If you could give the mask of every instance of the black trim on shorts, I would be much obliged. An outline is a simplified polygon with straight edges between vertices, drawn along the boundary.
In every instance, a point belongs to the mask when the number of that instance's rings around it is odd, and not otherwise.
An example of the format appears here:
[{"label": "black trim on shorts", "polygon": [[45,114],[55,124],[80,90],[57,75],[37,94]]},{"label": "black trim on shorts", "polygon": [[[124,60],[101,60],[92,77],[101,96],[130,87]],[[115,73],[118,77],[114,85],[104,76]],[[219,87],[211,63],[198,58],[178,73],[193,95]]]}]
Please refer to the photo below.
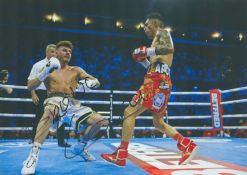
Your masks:
[{"label": "black trim on shorts", "polygon": [[[88,118],[89,115],[93,113],[94,112],[89,112],[83,115],[78,119],[77,119],[76,123],[75,127],[76,125],[76,131],[78,128],[79,122],[80,124],[86,121],[85,119]],[[82,122],[81,123],[81,121],[82,121]]]}]

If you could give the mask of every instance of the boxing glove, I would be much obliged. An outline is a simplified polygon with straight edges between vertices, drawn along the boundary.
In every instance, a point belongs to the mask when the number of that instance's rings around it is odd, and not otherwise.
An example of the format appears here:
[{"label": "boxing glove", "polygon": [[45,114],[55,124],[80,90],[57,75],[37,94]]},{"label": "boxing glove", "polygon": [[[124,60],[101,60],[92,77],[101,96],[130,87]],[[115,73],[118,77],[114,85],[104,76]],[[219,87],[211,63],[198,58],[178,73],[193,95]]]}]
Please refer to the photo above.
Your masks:
[{"label": "boxing glove", "polygon": [[40,73],[38,73],[38,79],[43,82],[49,75],[51,73],[55,70],[61,69],[61,67],[60,63],[58,59],[54,57],[53,56],[43,68],[42,68]]},{"label": "boxing glove", "polygon": [[83,80],[80,80],[78,83],[79,86],[78,87],[79,90],[85,89],[84,90],[88,88],[98,88],[100,85],[99,81],[97,80],[99,79],[92,79],[94,80],[90,79],[87,78]]},{"label": "boxing glove", "polygon": [[141,62],[145,60],[147,58],[145,57],[157,55],[155,53],[155,48],[148,48],[145,46],[140,46],[140,47],[135,49],[132,54],[132,58],[137,62]]}]

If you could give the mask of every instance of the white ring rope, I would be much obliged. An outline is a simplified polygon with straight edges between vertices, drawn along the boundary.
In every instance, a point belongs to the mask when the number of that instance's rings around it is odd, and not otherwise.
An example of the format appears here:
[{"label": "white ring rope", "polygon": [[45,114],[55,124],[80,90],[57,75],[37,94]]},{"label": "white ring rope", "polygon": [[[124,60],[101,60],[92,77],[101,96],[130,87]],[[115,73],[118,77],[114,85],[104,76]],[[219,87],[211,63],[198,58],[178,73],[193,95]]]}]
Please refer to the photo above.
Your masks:
[{"label": "white ring rope", "polygon": [[[28,130],[28,131],[30,130],[31,132],[32,128],[33,127],[0,127],[0,131],[8,131],[19,130],[24,131]],[[174,126],[175,129],[180,130],[211,130],[214,128],[212,127],[184,127]],[[247,130],[247,126],[224,126],[224,129],[233,129],[237,130],[235,129]],[[156,130],[156,128],[154,127],[136,127],[133,129],[138,130]],[[122,127],[113,127],[114,130],[122,130]],[[72,132],[73,128],[69,127],[65,127],[66,130],[71,130]],[[103,128],[105,127],[101,128],[103,130],[106,128]]]},{"label": "white ring rope", "polygon": [[[6,87],[16,89],[27,89],[27,86],[22,86],[10,85],[6,85],[0,84],[0,87]],[[86,93],[106,93],[110,94],[111,92],[111,90],[86,90]],[[80,91],[76,89],[76,92],[82,92],[84,91]],[[46,90],[44,89],[36,89],[39,90]]]},{"label": "white ring rope", "polygon": [[[207,95],[210,93],[208,92],[171,92],[171,94],[178,95]],[[238,91],[247,90],[247,86],[245,86],[243,87],[230,89],[228,90],[221,90],[221,93],[225,93],[234,92]],[[27,89],[27,86],[8,85],[0,84],[0,87],[8,87],[16,89]],[[119,94],[136,94],[136,91],[125,91],[113,90],[112,93]],[[87,92],[98,93],[111,93],[111,90],[90,90]],[[78,92],[80,92],[79,90]]]},{"label": "white ring rope", "polygon": [[[168,116],[169,121],[170,120],[175,119],[210,119],[213,117],[210,115],[203,115],[199,116]],[[30,118],[35,118],[35,114],[20,114],[4,113],[0,113],[0,116],[5,117],[13,117]],[[247,114],[230,114],[226,115],[223,115],[223,118],[243,118],[247,117]],[[138,116],[135,118],[140,119],[153,119],[153,117],[151,116]],[[106,111],[102,111],[101,113],[100,111],[97,113],[104,114],[108,114],[111,112]],[[123,116],[113,116],[113,119],[119,119]],[[111,117],[109,115],[103,116],[109,118]],[[166,119],[166,117],[162,117],[165,119]]]},{"label": "white ring rope", "polygon": [[[198,106],[210,106],[210,103],[208,103],[204,102],[206,103],[201,102],[203,103],[197,102],[199,103],[187,102],[169,102],[168,105],[185,105],[189,106],[187,105],[195,106],[193,105]],[[8,101],[25,102],[30,102],[33,101],[29,98],[6,98],[0,97],[0,101]],[[79,101],[83,104],[102,104],[109,105],[110,103],[110,101],[93,101],[85,100],[81,100]],[[129,105],[129,101],[113,101],[113,104],[116,105]]]},{"label": "white ring rope", "polygon": [[244,87],[236,88],[235,88],[227,90],[223,90],[221,91],[222,95],[224,93],[234,92],[238,91],[247,90],[247,86]]},{"label": "white ring rope", "polygon": [[247,117],[247,114],[229,114],[227,115],[221,115],[225,118],[237,117],[236,118],[238,117],[240,118],[243,117]]},{"label": "white ring rope", "polygon": [[222,105],[229,104],[242,103],[243,103],[247,102],[247,99],[242,99],[238,100],[234,100],[230,101],[221,102]]},{"label": "white ring rope", "polygon": [[[210,106],[210,103],[204,102],[192,103],[194,102],[169,102],[168,105],[185,105],[189,106],[187,105],[196,106]],[[6,98],[0,97],[0,101],[9,101],[26,102],[30,102],[32,101],[31,98]],[[83,104],[102,104],[109,105],[110,103],[110,101],[95,101],[85,100],[81,100],[79,101]],[[113,101],[113,104],[116,105],[129,105],[129,101]]]},{"label": "white ring rope", "polygon": [[[204,102],[168,102],[168,105],[175,105],[175,106],[179,105],[183,105],[188,106],[186,105],[197,106],[210,106],[210,103]],[[26,102],[30,102],[32,101],[31,98],[6,98],[0,97],[0,101],[9,101]],[[81,100],[79,101],[83,104],[110,104],[110,101],[93,101],[85,100]],[[229,104],[239,103],[243,103],[247,102],[247,99],[239,99],[241,100],[237,100],[221,102],[222,105]],[[113,104],[118,105],[129,105],[129,102],[127,101],[114,101]]]},{"label": "white ring rope", "polygon": [[4,113],[0,113],[0,116],[5,117],[14,117],[29,118],[35,118],[35,114],[18,114]]},{"label": "white ring rope", "polygon": [[[171,92],[171,95],[209,95],[209,92]],[[136,91],[123,91],[113,90],[113,94],[133,94],[131,95],[136,94]]]},{"label": "white ring rope", "polygon": [[[108,90],[87,90],[86,93],[108,93],[108,94],[112,92],[114,94],[136,94],[136,91],[126,91],[112,90],[114,91]],[[171,92],[171,95],[209,95],[209,92]],[[27,89],[27,86],[22,86],[10,85],[6,85],[0,84],[0,87],[7,87],[17,89]],[[84,91],[80,91],[76,90],[76,92],[82,92]],[[41,89],[39,90],[43,90],[45,89]]]},{"label": "white ring rope", "polygon": [[[99,100],[97,101],[81,100],[79,101],[83,104],[97,104],[112,105],[110,104],[119,105],[129,105],[129,101],[111,101],[103,101]],[[90,91],[86,91],[86,93],[95,93],[118,94],[136,94],[136,91],[124,91],[112,90],[114,91],[108,90],[88,90]],[[168,105],[172,105],[179,106],[177,105],[196,106],[210,106],[210,103],[204,102],[169,102]],[[168,119],[210,119],[212,115],[201,115],[199,116],[168,116]],[[33,114],[16,114],[4,113],[0,113],[0,116],[5,117],[20,117],[33,118],[36,116]],[[208,95],[211,93],[207,92],[173,92],[170,94],[175,95]],[[6,98],[0,97],[0,101],[7,101],[28,102],[32,102],[31,98]],[[212,127],[175,127],[176,129],[181,130],[210,130],[214,128]],[[32,127],[0,127],[0,130],[32,130]],[[243,103],[247,102],[247,99],[239,99],[241,100],[236,100],[221,102],[222,105],[228,104]],[[247,90],[247,86],[243,87],[226,90],[222,90],[221,93],[226,93]],[[223,115],[223,118],[238,117],[247,117],[247,114],[230,114],[226,115]],[[0,87],[8,87],[18,89],[27,89],[27,87],[25,86],[5,85],[1,85],[0,83]],[[247,129],[247,126],[224,126],[224,129]],[[135,127],[135,130],[153,130],[156,128],[154,127]],[[137,119],[151,119],[154,117],[150,116],[138,116]],[[111,111],[100,111],[102,115],[103,114],[111,114]],[[112,116],[113,119],[119,119],[122,117],[120,116]],[[114,130],[120,130],[123,128],[121,127],[113,127]],[[109,116],[104,116],[109,118],[111,117]],[[79,91],[82,92],[84,91]],[[165,116],[164,119],[166,118]]]}]

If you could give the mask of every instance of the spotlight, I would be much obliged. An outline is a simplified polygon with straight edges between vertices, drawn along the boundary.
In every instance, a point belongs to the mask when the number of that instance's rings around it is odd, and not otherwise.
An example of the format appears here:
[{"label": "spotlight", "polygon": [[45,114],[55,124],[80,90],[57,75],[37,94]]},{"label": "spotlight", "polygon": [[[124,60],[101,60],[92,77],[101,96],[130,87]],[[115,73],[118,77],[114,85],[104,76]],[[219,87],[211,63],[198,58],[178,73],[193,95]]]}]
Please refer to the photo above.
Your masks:
[{"label": "spotlight", "polygon": [[87,17],[85,17],[84,20],[84,24],[87,25],[93,23],[92,19],[91,19]]},{"label": "spotlight", "polygon": [[144,24],[145,23],[141,22],[137,24],[136,23],[135,27],[138,31],[139,30],[143,28],[144,28]]},{"label": "spotlight", "polygon": [[215,32],[211,34],[211,37],[214,38],[219,38],[223,35],[222,34],[218,32]]},{"label": "spotlight", "polygon": [[172,29],[171,27],[165,27],[165,31],[166,29],[169,33],[170,31],[171,33]]},{"label": "spotlight", "polygon": [[48,14],[44,17],[49,21],[51,21],[55,23],[56,22],[62,22],[63,20],[61,16],[56,14],[57,13],[52,13],[54,14]]},{"label": "spotlight", "polygon": [[123,28],[124,25],[122,21],[116,21],[116,27],[121,28]]},{"label": "spotlight", "polygon": [[242,41],[244,36],[242,33],[239,33],[238,37],[240,41]]}]

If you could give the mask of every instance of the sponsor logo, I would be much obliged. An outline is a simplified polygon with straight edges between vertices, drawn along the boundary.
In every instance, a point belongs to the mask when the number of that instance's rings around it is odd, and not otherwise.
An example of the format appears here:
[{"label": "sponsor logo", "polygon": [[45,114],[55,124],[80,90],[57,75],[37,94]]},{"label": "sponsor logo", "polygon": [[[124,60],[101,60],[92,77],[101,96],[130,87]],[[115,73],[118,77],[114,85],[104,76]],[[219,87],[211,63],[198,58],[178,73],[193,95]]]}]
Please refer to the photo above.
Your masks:
[{"label": "sponsor logo", "polygon": [[169,89],[169,84],[165,83],[167,82],[161,81],[159,85],[159,89],[164,90],[165,89]]},{"label": "sponsor logo", "polygon": [[216,93],[212,93],[212,110],[213,120],[214,128],[219,128],[223,127],[221,125],[220,114],[219,107],[218,102],[219,104],[218,98],[218,94]]},{"label": "sponsor logo", "polygon": [[168,65],[166,64],[161,63],[157,63],[157,64],[155,68],[155,72],[168,75],[169,77],[170,73],[170,69]]},{"label": "sponsor logo", "polygon": [[[181,155],[176,152],[169,150],[153,146],[143,144],[139,143],[130,143],[129,148],[129,155],[128,159],[129,159],[140,167],[145,170],[149,173],[153,175],[159,175],[163,174],[168,175],[229,175],[247,175],[247,168],[245,168],[227,163],[220,162],[199,157],[195,157],[188,165],[178,165],[179,160]],[[112,143],[116,148],[120,145],[117,143]]]},{"label": "sponsor logo", "polygon": [[162,93],[157,93],[153,98],[153,105],[152,106],[156,109],[160,109],[164,103],[165,99],[165,95]]}]

